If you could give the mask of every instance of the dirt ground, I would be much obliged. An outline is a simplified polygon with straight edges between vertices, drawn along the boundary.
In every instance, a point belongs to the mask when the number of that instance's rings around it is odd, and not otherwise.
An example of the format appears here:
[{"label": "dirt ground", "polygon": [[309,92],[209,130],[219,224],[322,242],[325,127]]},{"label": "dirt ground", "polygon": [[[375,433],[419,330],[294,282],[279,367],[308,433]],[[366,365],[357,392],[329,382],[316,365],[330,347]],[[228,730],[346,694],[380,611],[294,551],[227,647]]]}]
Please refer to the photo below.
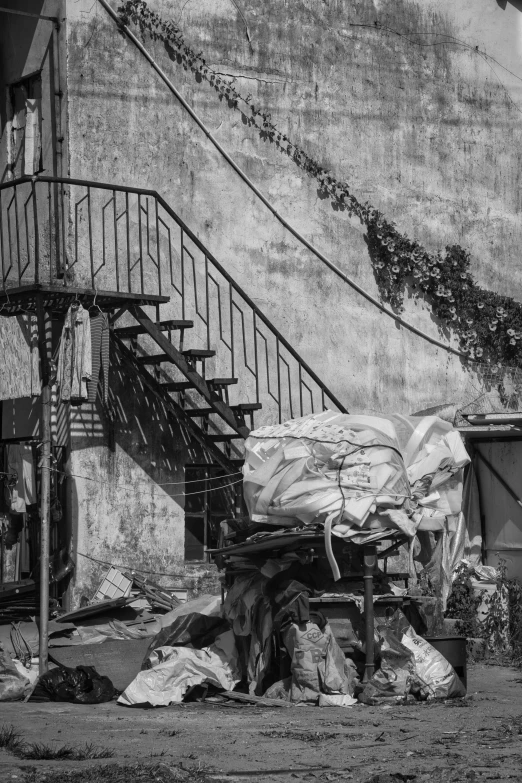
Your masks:
[{"label": "dirt ground", "polygon": [[[297,781],[349,781],[353,783],[405,781],[442,783],[472,780],[522,781],[522,671],[495,666],[475,665],[468,671],[468,697],[464,700],[396,706],[340,708],[292,707],[287,709],[200,704],[144,709],[122,707],[114,703],[92,706],[62,704],[8,703],[0,704],[0,727],[11,724],[23,734],[26,742],[81,746],[88,742],[115,751],[110,761],[22,761],[5,751],[0,750],[0,781],[14,781],[54,779],[58,770],[90,770],[89,779],[96,783],[99,766],[108,764],[129,765],[137,762],[169,768],[183,779],[183,771],[211,769],[205,780],[247,780],[286,783]],[[151,781],[160,779],[151,771]]]}]

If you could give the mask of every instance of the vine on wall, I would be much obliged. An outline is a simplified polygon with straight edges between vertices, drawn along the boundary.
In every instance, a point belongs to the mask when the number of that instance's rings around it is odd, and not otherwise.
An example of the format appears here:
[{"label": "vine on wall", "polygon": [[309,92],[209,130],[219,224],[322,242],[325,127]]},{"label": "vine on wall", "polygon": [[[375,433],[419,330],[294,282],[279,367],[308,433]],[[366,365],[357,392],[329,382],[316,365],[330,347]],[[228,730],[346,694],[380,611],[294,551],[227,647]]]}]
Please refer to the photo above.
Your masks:
[{"label": "vine on wall", "polygon": [[430,253],[417,242],[397,230],[395,223],[387,220],[382,213],[367,202],[362,203],[351,193],[347,183],[339,180],[278,129],[272,121],[270,114],[254,104],[251,95],[243,97],[232,83],[214,71],[201,55],[187,45],[181,31],[174,22],[167,20],[150,10],[145,0],[127,0],[117,9],[123,25],[135,24],[143,37],[146,33],[155,41],[161,41],[169,53],[184,69],[193,73],[197,81],[205,81],[215,89],[221,101],[225,101],[231,109],[241,111],[244,121],[258,130],[261,138],[274,144],[310,176],[318,181],[320,197],[331,199],[333,208],[357,217],[367,228],[367,240],[375,276],[382,299],[400,312],[404,309],[404,296],[408,287],[417,296],[422,295],[429,303],[440,323],[458,335],[460,349],[472,359],[501,368],[506,365],[522,366],[522,305],[513,299],[481,288],[474,280],[470,271],[470,257],[468,252],[458,245],[447,246],[444,252]]}]

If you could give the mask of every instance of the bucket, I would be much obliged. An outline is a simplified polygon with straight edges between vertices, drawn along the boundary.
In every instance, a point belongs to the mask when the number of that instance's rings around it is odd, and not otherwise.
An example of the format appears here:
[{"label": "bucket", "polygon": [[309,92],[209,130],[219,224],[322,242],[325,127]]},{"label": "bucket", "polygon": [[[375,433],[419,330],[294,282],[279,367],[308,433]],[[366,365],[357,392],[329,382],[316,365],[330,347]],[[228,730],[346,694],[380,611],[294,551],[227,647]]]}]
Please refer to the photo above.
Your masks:
[{"label": "bucket", "polygon": [[465,688],[467,688],[467,641],[466,637],[460,636],[439,636],[435,637],[425,637],[428,642],[439,652],[441,653],[452,666],[459,677]]}]

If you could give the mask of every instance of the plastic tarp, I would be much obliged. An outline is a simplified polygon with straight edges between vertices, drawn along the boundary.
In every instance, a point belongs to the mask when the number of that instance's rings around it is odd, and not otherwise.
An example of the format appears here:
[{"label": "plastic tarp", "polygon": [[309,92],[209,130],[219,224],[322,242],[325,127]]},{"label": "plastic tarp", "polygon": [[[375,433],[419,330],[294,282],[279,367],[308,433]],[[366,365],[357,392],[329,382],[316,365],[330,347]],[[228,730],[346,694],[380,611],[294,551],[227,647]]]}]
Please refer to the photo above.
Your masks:
[{"label": "plastic tarp", "polygon": [[118,699],[118,703],[128,706],[140,704],[149,704],[153,706],[165,706],[182,701],[188,689],[195,685],[208,683],[225,690],[232,690],[241,678],[238,666],[238,657],[233,631],[227,631],[216,639],[211,646],[200,650],[183,647],[160,647],[151,653],[148,660],[151,668],[141,671]]},{"label": "plastic tarp", "polygon": [[230,627],[228,621],[220,617],[211,617],[195,612],[176,618],[171,625],[163,628],[151,641],[145,657],[145,661],[155,649],[162,647],[171,647],[182,646],[200,649],[207,647],[214,642],[216,638]]},{"label": "plastic tarp", "polygon": [[268,579],[258,572],[250,575],[237,578],[227,593],[223,609],[224,615],[231,624],[234,634],[239,637],[249,637],[248,648],[248,655],[246,663],[246,673],[250,692],[260,695],[263,677],[270,664],[272,649],[271,638],[273,627],[273,621],[270,603],[264,592]]},{"label": "plastic tarp", "polygon": [[196,598],[188,601],[182,604],[164,615],[158,617],[158,621],[162,628],[169,626],[177,618],[195,612],[209,616],[216,616],[220,614],[221,602],[220,596],[206,594],[202,594]]}]

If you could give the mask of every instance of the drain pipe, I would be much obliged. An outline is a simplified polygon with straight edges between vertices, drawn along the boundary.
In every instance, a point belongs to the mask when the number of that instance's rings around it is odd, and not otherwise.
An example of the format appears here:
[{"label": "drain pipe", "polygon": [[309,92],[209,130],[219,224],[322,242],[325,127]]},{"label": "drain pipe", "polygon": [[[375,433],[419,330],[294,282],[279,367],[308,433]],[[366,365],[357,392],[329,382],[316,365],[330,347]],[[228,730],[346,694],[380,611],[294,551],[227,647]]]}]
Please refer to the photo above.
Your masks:
[{"label": "drain pipe", "polygon": [[347,275],[286,221],[230,156],[221,145],[183,97],[162,69],[139,40],[111,7],[106,0],[98,0],[117,25],[135,45],[209,140],[241,178],[274,216],[295,238],[339,277],[362,296],[384,313],[413,333],[436,346],[465,359],[470,359],[466,354],[452,347],[441,342],[405,321],[384,305],[361,287]]}]

